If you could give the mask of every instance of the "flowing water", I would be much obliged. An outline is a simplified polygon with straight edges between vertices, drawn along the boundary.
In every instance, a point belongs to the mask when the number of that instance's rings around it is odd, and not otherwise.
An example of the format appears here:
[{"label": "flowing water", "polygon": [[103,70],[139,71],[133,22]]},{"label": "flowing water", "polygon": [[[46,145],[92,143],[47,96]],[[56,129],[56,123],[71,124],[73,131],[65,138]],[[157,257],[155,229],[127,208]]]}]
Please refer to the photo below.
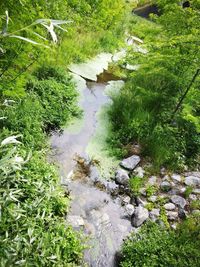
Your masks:
[{"label": "flowing water", "polygon": [[89,157],[86,152],[87,146],[94,135],[98,124],[97,114],[105,105],[110,103],[109,96],[105,93],[105,89],[108,83],[88,82],[84,87],[81,93],[80,105],[83,110],[83,118],[77,120],[71,125],[64,130],[62,134],[54,133],[51,138],[51,142],[53,154],[53,160],[58,164],[60,168],[62,184],[66,184],[70,191],[70,195],[72,199],[71,204],[71,208],[67,218],[75,229],[82,229],[88,238],[87,243],[88,247],[85,251],[85,261],[88,266],[95,267],[110,267],[117,266],[115,259],[116,254],[119,250],[124,238],[127,236],[131,229],[130,221],[125,217],[125,213],[118,199],[114,199],[107,193],[93,186],[89,178],[85,175],[76,180],[70,179],[70,174],[75,167],[77,163],[75,159],[77,155],[88,159]]}]

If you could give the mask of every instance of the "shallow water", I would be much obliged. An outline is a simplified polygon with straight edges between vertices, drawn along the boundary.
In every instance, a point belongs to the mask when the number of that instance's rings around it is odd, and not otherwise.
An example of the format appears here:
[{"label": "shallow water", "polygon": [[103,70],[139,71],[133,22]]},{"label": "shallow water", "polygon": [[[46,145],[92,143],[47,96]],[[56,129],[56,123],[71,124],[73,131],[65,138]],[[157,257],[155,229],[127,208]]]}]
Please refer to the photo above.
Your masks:
[{"label": "shallow water", "polygon": [[[74,159],[77,154],[88,159],[87,151],[87,147],[91,139],[94,138],[97,126],[100,127],[97,114],[101,111],[103,106],[110,103],[109,97],[104,91],[110,87],[105,83],[101,83],[89,82],[81,92],[80,106],[83,110],[84,114],[82,119],[78,119],[72,124],[64,130],[62,134],[54,133],[51,138],[52,151],[53,151],[52,159],[59,165],[62,179],[62,184],[67,184],[70,191],[70,195],[72,199],[71,204],[71,208],[67,219],[77,216],[84,221],[84,225],[77,227],[75,220],[70,223],[78,230],[82,229],[89,238],[87,242],[89,248],[85,250],[85,262],[91,267],[112,267],[117,266],[115,260],[115,255],[119,250],[124,238],[127,236],[131,229],[130,221],[125,216],[125,212],[118,199],[112,199],[110,195],[94,187],[90,179],[84,176],[78,180],[70,180],[69,173],[75,168],[77,163]],[[102,145],[97,135],[96,143]],[[95,156],[95,151],[92,152]]]},{"label": "shallow water", "polygon": [[86,149],[89,142],[95,131],[97,123],[96,114],[100,107],[109,102],[109,97],[103,93],[106,86],[106,84],[102,83],[88,82],[87,87],[83,90],[82,95],[80,102],[80,105],[83,110],[83,118],[75,120],[68,128],[64,130],[62,134],[56,133],[53,134],[50,141],[53,149],[54,159],[58,164],[60,168],[62,179],[65,179],[70,172],[76,164],[75,158],[76,154],[87,158]]}]

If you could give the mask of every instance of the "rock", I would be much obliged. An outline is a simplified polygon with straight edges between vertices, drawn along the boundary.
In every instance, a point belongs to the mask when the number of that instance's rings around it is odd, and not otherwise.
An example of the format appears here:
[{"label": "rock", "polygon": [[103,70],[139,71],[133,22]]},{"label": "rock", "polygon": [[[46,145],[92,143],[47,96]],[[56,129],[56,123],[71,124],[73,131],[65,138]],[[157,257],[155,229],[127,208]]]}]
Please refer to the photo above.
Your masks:
[{"label": "rock", "polygon": [[193,192],[194,194],[199,195],[200,193],[200,189],[194,189]]},{"label": "rock", "polygon": [[189,176],[185,178],[185,184],[189,186],[192,186],[197,187],[195,186],[200,186],[200,178],[195,176]]},{"label": "rock", "polygon": [[154,222],[159,218],[160,214],[160,209],[152,209],[149,214],[150,219]]},{"label": "rock", "polygon": [[164,206],[165,209],[171,211],[171,210],[175,210],[176,206],[172,203],[166,203]]},{"label": "rock", "polygon": [[137,167],[134,171],[135,174],[136,172],[136,176],[142,178],[144,177],[145,172],[143,168],[141,167]]},{"label": "rock", "polygon": [[146,196],[146,188],[141,188],[140,187],[139,192],[141,195]]},{"label": "rock", "polygon": [[86,225],[85,224],[83,218],[79,216],[75,215],[69,215],[67,218],[68,223],[74,227],[75,228],[82,226]]},{"label": "rock", "polygon": [[135,155],[132,156],[121,161],[120,165],[126,169],[131,171],[134,170],[139,163],[141,159],[140,158],[139,156]]},{"label": "rock", "polygon": [[179,218],[181,219],[185,219],[187,216],[186,211],[184,209],[180,208],[178,211]]},{"label": "rock", "polygon": [[183,187],[179,189],[180,194],[184,194],[186,190],[186,187]]},{"label": "rock", "polygon": [[89,176],[90,178],[94,183],[99,181],[100,179],[100,175],[98,170],[96,166],[92,166],[91,164],[90,168],[89,173],[90,171]]},{"label": "rock", "polygon": [[108,182],[106,188],[107,186],[107,192],[111,194],[113,196],[117,196],[119,192],[119,187],[116,183],[112,182]]},{"label": "rock", "polygon": [[132,216],[135,210],[134,206],[131,204],[129,204],[125,206],[126,214],[127,212],[128,216]]},{"label": "rock", "polygon": [[152,186],[156,184],[157,182],[157,177],[155,176],[151,176],[148,181],[148,185]]},{"label": "rock", "polygon": [[160,209],[152,209],[149,213],[149,218],[154,222],[156,222],[160,215]]},{"label": "rock", "polygon": [[190,176],[194,176],[200,178],[200,172],[196,171],[197,172],[188,172],[184,173],[184,175],[185,177]]},{"label": "rock", "polygon": [[149,217],[149,213],[147,209],[142,207],[143,206],[138,206],[140,207],[136,207],[134,214],[132,216],[131,220],[133,227],[138,227],[142,225],[148,218]]},{"label": "rock", "polygon": [[171,184],[167,181],[163,181],[160,186],[161,190],[165,192],[171,191],[169,190],[172,188]]},{"label": "rock", "polygon": [[182,176],[178,174],[174,174],[170,177],[172,178],[174,182],[181,182],[182,181],[181,177]]},{"label": "rock", "polygon": [[101,217],[101,223],[105,225],[105,224],[109,224],[110,223],[110,219],[108,214],[106,213],[104,213]]},{"label": "rock", "polygon": [[144,207],[147,203],[147,202],[143,200],[139,197],[136,197],[135,199],[137,207],[138,206],[143,206]]},{"label": "rock", "polygon": [[153,203],[155,203],[157,200],[157,196],[152,196],[148,198],[149,201]]},{"label": "rock", "polygon": [[185,207],[187,203],[185,199],[183,197],[176,195],[174,195],[171,197],[171,201],[176,205],[184,209],[184,207]]},{"label": "rock", "polygon": [[162,179],[164,181],[170,181],[170,179],[169,175],[165,175]]},{"label": "rock", "polygon": [[125,69],[132,71],[137,71],[140,67],[140,65],[133,65],[126,63],[124,66]]},{"label": "rock", "polygon": [[190,194],[188,198],[190,201],[196,201],[197,200],[197,196],[194,194]]},{"label": "rock", "polygon": [[167,211],[166,213],[168,218],[170,221],[174,221],[178,219],[178,212],[172,211]]},{"label": "rock", "polygon": [[124,205],[128,205],[130,203],[131,199],[129,196],[124,196],[126,197],[122,197],[121,203],[124,207]]},{"label": "rock", "polygon": [[127,172],[128,171],[126,171],[122,169],[118,169],[116,173],[115,180],[117,184],[123,185],[127,185],[129,180],[129,176]]}]

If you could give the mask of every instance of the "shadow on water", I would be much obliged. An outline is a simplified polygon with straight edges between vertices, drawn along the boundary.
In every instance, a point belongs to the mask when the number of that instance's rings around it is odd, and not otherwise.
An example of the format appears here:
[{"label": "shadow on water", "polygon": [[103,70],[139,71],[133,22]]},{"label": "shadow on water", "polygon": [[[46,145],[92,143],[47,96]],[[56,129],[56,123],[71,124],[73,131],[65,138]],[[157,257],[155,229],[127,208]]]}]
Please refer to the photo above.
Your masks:
[{"label": "shadow on water", "polygon": [[157,6],[158,5],[151,4],[149,4],[135,9],[134,8],[133,13],[137,15],[147,19],[150,18],[150,14],[161,15],[159,10]]}]

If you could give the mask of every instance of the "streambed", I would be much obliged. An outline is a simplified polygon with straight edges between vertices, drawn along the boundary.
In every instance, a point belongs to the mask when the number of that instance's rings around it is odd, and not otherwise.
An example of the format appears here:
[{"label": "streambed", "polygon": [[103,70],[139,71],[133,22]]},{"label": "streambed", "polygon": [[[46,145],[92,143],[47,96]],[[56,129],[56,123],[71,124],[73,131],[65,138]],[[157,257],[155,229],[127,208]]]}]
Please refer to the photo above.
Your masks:
[{"label": "streambed", "polygon": [[[124,239],[129,233],[131,229],[131,223],[126,217],[124,208],[123,208],[118,198],[114,199],[106,192],[94,186],[88,173],[84,173],[74,180],[73,175],[77,167],[77,158],[89,162],[95,158],[101,167],[105,165],[108,172],[104,171],[101,173],[100,168],[97,175],[106,180],[110,179],[108,174],[112,165],[117,166],[118,162],[114,158],[110,158],[106,153],[102,147],[103,142],[101,139],[105,137],[108,124],[104,111],[111,101],[109,95],[112,90],[118,91],[123,84],[123,81],[97,82],[88,82],[78,75],[74,73],[74,79],[80,93],[80,99],[79,104],[83,111],[83,118],[77,119],[61,133],[53,133],[50,140],[52,148],[52,159],[60,167],[61,183],[67,186],[70,192],[71,202],[71,207],[67,217],[68,222],[77,230],[83,230],[87,237],[87,241],[88,249],[85,250],[85,261],[88,266],[95,267],[112,267],[117,266],[116,260],[116,253],[119,251]],[[105,68],[105,63],[102,71],[98,70],[99,75]],[[102,129],[106,130],[102,134]]]}]

